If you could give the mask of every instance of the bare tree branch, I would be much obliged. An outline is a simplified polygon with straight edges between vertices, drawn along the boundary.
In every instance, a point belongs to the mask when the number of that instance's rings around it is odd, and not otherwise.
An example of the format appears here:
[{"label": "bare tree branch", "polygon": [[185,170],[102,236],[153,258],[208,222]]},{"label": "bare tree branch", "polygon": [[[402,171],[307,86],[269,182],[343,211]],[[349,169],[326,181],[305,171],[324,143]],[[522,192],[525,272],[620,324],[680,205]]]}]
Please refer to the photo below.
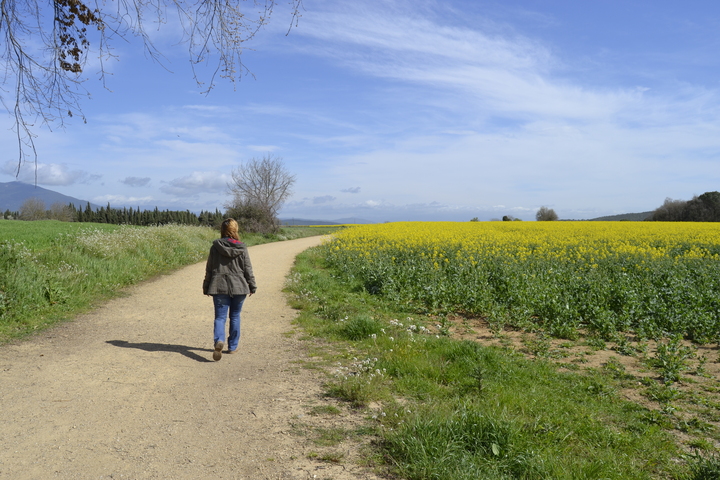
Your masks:
[{"label": "bare tree branch", "polygon": [[[169,12],[176,14],[184,32],[178,42],[187,44],[194,77],[199,86],[204,84],[194,66],[203,63],[216,62],[216,67],[210,77],[205,93],[213,89],[216,76],[234,82],[249,72],[240,59],[246,44],[269,22],[278,0],[118,0],[114,3],[89,3],[93,0],[49,0],[49,5],[39,0],[0,0],[0,101],[7,112],[13,116],[18,148],[18,175],[23,164],[30,156],[37,166],[37,152],[34,142],[36,124],[48,127],[64,127],[67,117],[79,116],[85,121],[79,102],[88,94],[81,86],[86,79],[82,76],[91,50],[99,57],[101,68],[99,76],[105,86],[106,75],[105,60],[113,58],[111,42],[133,36],[140,38],[148,55],[161,63],[162,54],[153,44],[146,30],[148,22],[156,29],[167,23]],[[290,28],[298,23],[303,0],[287,0],[291,11]]]},{"label": "bare tree branch", "polygon": [[286,200],[290,197],[296,178],[287,171],[281,158],[268,154],[259,159],[253,158],[243,164],[232,172],[232,181],[228,184],[229,191],[234,197],[230,207],[241,205],[257,205],[275,217]]}]

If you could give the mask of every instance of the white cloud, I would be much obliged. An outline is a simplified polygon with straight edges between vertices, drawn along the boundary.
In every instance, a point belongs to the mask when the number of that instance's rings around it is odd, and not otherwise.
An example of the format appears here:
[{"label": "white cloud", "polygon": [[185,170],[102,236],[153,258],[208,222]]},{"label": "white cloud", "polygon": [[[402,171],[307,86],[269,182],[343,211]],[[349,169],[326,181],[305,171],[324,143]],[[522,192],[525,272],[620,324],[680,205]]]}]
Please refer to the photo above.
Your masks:
[{"label": "white cloud", "polygon": [[110,204],[111,206],[130,205],[147,205],[152,204],[157,200],[151,196],[138,197],[121,195],[108,194],[95,197],[92,200],[93,203],[100,205]]},{"label": "white cloud", "polygon": [[142,187],[146,186],[150,183],[151,179],[150,177],[127,177],[119,182],[129,186],[134,187]]},{"label": "white cloud", "polygon": [[226,106],[212,105],[185,105],[181,108],[193,111],[194,114],[199,113],[216,115],[219,114],[229,114],[233,110]]},{"label": "white cloud", "polygon": [[[366,208],[392,207],[401,211],[411,197],[500,213],[531,214],[541,205],[552,204],[557,211],[576,212],[575,218],[653,209],[667,196],[687,198],[694,193],[717,189],[720,173],[713,165],[720,147],[720,91],[689,84],[664,89],[618,83],[600,86],[579,80],[579,67],[568,63],[543,41],[501,29],[490,31],[479,21],[477,27],[456,26],[422,9],[411,11],[400,2],[366,2],[338,7],[328,3],[296,33],[311,40],[302,53],[321,56],[364,76],[365,83],[384,80],[374,94],[387,96],[394,108],[405,112],[399,135],[384,143],[378,133],[367,131],[366,144],[375,148],[350,150],[329,167],[334,182],[350,181],[362,184]],[[432,122],[424,122],[423,115],[414,115],[412,101],[431,106]],[[506,211],[476,206],[499,204],[509,205]],[[696,175],[687,172],[706,172],[701,186]],[[437,212],[428,204],[423,204],[429,217]]]},{"label": "white cloud", "polygon": [[652,90],[642,85],[588,86],[571,77],[576,67],[563,60],[543,41],[505,29],[493,28],[488,20],[480,18],[475,22],[448,22],[438,13],[399,2],[371,2],[372,8],[362,5],[330,7],[303,20],[308,28],[298,29],[297,34],[318,42],[307,45],[302,53],[323,56],[368,76],[394,80],[428,89],[426,102],[439,108],[485,118],[508,116],[522,121],[549,120],[568,122],[628,122],[638,125],[653,125],[685,119],[695,123],[710,116],[714,122],[718,117],[718,92],[686,85],[676,85],[664,92]]},{"label": "white cloud", "polygon": [[324,196],[313,197],[312,202],[314,204],[319,204],[328,203],[333,201],[336,200],[336,197],[328,195]]},{"label": "white cloud", "polygon": [[159,189],[164,193],[176,196],[185,196],[208,192],[224,192],[230,179],[229,175],[217,172],[196,172],[189,175],[174,179],[168,182]]},{"label": "white cloud", "polygon": [[[288,203],[279,215],[283,218],[313,218],[325,220],[335,220],[352,217],[375,222],[394,221],[430,221],[435,220],[458,221],[468,221],[472,218],[477,217],[484,220],[488,220],[508,215],[527,220],[533,220],[537,207],[516,206],[508,207],[502,205],[488,206],[482,206],[454,205],[436,201],[424,203],[398,204],[382,200],[367,200],[358,203],[350,204],[335,203],[331,204],[306,204],[302,202]],[[591,218],[599,216],[588,213],[581,218]]]},{"label": "white cloud", "polygon": [[[653,209],[666,197],[685,198],[718,188],[720,173],[715,164],[720,147],[720,92],[711,81],[703,85],[690,75],[684,84],[673,78],[674,65],[664,65],[661,74],[655,63],[637,66],[648,74],[629,82],[621,71],[587,81],[608,57],[590,52],[579,61],[560,40],[551,7],[541,29],[535,20],[531,31],[516,15],[494,16],[516,24],[492,24],[480,7],[461,9],[458,3],[433,0],[366,0],[348,3],[314,0],[313,9],[286,38],[282,20],[272,22],[267,30],[280,35],[262,46],[273,49],[248,54],[261,74],[232,93],[220,86],[206,100],[163,91],[150,98],[137,91],[121,100],[104,117],[93,116],[82,134],[72,129],[38,137],[43,152],[53,152],[42,178],[60,185],[90,182],[97,167],[127,199],[146,178],[157,200],[181,210],[197,204],[212,209],[227,197],[222,174],[255,155],[280,151],[298,177],[295,196],[285,209],[300,217],[334,218],[372,216],[374,220],[499,218],[506,214],[532,219],[539,205],[552,205],[561,218],[593,218],[600,215]],[[83,187],[86,198],[108,194],[108,189]],[[10,124],[0,134],[12,145]],[[634,68],[616,60],[611,67]],[[1,171],[14,177],[11,166]]]},{"label": "white cloud", "polygon": [[[21,166],[19,175],[16,176],[17,180],[22,182],[48,186],[67,186],[82,183],[90,183],[99,180],[102,176],[90,174],[89,172],[72,168],[66,164],[42,163],[25,162]],[[2,173],[15,176],[17,172],[17,162],[9,161],[2,166]]]},{"label": "white cloud", "polygon": [[253,151],[258,152],[264,152],[262,153],[272,152],[276,151],[280,149],[280,147],[272,145],[248,145],[247,148]]}]

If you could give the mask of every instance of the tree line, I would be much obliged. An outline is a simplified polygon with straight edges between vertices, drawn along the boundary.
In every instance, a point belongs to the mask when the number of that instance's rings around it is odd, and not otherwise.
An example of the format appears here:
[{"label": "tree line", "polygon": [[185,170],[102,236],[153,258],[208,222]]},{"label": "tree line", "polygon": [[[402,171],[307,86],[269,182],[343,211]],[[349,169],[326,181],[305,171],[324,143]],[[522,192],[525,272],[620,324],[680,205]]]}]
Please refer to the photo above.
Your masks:
[{"label": "tree line", "polygon": [[720,192],[716,191],[704,193],[698,196],[694,196],[691,200],[675,200],[667,197],[662,206],[658,207],[647,220],[652,221],[678,221],[701,222],[716,222],[720,221]]},{"label": "tree line", "polygon": [[71,203],[67,205],[60,203],[55,203],[48,209],[42,200],[35,198],[30,198],[23,203],[19,211],[13,212],[8,209],[3,214],[3,219],[36,220],[51,219],[72,222],[86,222],[116,224],[124,224],[142,226],[155,226],[169,224],[196,225],[213,227],[219,225],[224,219],[223,213],[216,209],[215,212],[203,211],[197,214],[188,210],[182,211],[160,210],[156,207],[152,210],[144,210],[129,208],[113,208],[109,205],[94,210],[89,203],[83,208],[77,208]]},{"label": "tree line", "polygon": [[48,210],[43,201],[37,198],[31,198],[25,201],[17,213],[6,209],[3,219],[37,220],[50,219],[66,221],[88,222],[145,226],[171,224],[198,225],[214,227],[220,225],[225,218],[236,218],[242,232],[250,233],[271,234],[280,231],[280,222],[277,215],[285,201],[290,197],[296,177],[287,170],[281,157],[276,157],[268,154],[260,158],[251,158],[232,171],[232,180],[227,186],[233,198],[224,206],[227,210],[224,214],[217,209],[213,212],[203,211],[199,214],[188,211],[160,211],[157,207],[153,210],[144,210],[128,208],[117,209],[110,206],[93,209],[88,201],[85,208],[77,208],[72,204],[55,203]]}]

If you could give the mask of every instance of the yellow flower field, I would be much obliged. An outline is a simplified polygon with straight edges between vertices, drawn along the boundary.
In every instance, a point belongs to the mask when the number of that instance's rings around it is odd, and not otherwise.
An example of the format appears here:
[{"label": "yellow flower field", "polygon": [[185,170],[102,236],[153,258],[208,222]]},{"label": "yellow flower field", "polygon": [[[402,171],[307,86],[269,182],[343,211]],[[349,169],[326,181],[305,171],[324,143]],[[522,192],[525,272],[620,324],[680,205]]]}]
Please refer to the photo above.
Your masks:
[{"label": "yellow flower field", "polygon": [[717,340],[720,330],[720,223],[608,222],[401,222],[354,227],[339,232],[326,247],[331,262],[363,285],[371,293],[381,294],[412,307],[440,313],[454,311],[486,316],[490,321],[526,328],[542,328],[557,336],[573,337],[579,328],[589,328],[605,336],[631,330],[646,337],[682,334],[699,341]]}]

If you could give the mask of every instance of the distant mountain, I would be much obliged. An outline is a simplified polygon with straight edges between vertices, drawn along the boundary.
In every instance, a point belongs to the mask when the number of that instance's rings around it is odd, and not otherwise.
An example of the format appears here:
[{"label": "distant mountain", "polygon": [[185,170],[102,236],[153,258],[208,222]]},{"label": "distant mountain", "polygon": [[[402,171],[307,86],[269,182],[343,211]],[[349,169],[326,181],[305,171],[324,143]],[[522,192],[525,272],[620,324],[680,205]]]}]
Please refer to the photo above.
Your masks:
[{"label": "distant mountain", "polygon": [[280,219],[281,225],[294,226],[319,225],[337,225],[337,222],[321,220],[314,220],[295,218],[290,219]]},{"label": "distant mountain", "polygon": [[351,217],[349,218],[344,218],[336,220],[335,221],[339,224],[350,225],[365,224],[369,224],[378,223],[367,220],[355,217]]},{"label": "distant mountain", "polygon": [[[59,203],[66,205],[73,203],[76,208],[83,208],[87,205],[87,201],[61,194],[54,191],[21,182],[15,181],[14,182],[0,183],[0,213],[9,210],[14,212],[20,210],[20,208],[25,201],[30,198],[37,198],[43,201],[48,209],[55,203]],[[91,203],[91,208],[96,209],[100,207]]]},{"label": "distant mountain", "polygon": [[648,211],[650,212],[635,213],[631,213],[608,216],[600,217],[592,219],[590,221],[644,221],[652,215],[655,211]]},{"label": "distant mountain", "polygon": [[295,218],[289,219],[280,219],[281,225],[338,225],[361,224],[367,224],[376,223],[370,221],[358,218],[345,218],[332,221],[322,220],[315,220]]}]

